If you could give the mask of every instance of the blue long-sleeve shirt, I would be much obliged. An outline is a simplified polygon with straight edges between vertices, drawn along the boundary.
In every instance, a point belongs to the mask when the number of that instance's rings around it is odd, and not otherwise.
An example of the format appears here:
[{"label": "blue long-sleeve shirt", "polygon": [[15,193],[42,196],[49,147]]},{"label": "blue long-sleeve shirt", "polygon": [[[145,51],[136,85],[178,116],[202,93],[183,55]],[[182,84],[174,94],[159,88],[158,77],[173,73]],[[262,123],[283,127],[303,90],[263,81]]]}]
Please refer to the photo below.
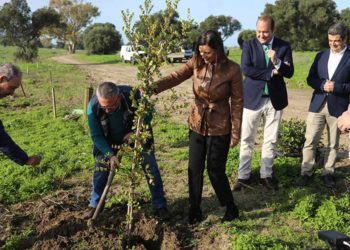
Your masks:
[{"label": "blue long-sleeve shirt", "polygon": [[0,152],[4,153],[5,155],[15,162],[21,165],[23,165],[27,162],[29,158],[27,154],[15,143],[5,130],[5,129],[0,119]]}]

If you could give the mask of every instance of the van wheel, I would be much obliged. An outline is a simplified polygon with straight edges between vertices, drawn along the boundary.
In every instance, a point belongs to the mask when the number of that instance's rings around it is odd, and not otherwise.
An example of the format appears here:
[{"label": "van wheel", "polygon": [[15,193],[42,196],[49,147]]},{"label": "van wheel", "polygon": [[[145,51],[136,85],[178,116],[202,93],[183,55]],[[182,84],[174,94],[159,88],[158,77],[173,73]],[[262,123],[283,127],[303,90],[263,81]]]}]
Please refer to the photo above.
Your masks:
[{"label": "van wheel", "polygon": [[123,56],[121,58],[121,62],[124,63],[125,63],[125,60]]},{"label": "van wheel", "polygon": [[132,65],[135,65],[136,61],[135,58],[131,57],[130,62]]}]

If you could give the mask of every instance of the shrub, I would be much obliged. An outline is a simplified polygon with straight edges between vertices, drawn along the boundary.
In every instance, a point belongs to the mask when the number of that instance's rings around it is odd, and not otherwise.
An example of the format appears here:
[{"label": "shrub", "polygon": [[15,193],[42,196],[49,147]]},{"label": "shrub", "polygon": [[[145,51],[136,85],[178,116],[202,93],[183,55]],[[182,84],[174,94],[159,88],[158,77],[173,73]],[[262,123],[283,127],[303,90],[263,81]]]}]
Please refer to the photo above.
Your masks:
[{"label": "shrub", "polygon": [[305,137],[304,137],[306,129],[306,125],[304,121],[296,119],[291,119],[288,121],[282,121],[281,124],[279,131],[279,138],[277,144],[277,150],[287,156],[289,156],[298,157],[302,155],[302,149],[305,141]]},{"label": "shrub", "polygon": [[308,195],[300,199],[300,200],[293,210],[293,215],[294,215],[302,221],[304,222],[307,221],[315,215],[318,204],[317,198],[315,194],[310,194],[312,195]]},{"label": "shrub", "polygon": [[100,24],[102,23],[97,23],[87,28],[84,34],[84,46],[87,50],[89,54],[110,54],[115,52],[120,49],[122,43],[122,39],[120,33],[116,30],[114,25],[110,23]]},{"label": "shrub", "polygon": [[283,244],[279,240],[267,235],[259,234],[251,232],[246,232],[248,233],[243,233],[238,235],[238,237],[234,239],[233,244],[233,249],[246,249],[253,250],[257,249],[261,250],[266,249],[288,249],[288,247]]}]

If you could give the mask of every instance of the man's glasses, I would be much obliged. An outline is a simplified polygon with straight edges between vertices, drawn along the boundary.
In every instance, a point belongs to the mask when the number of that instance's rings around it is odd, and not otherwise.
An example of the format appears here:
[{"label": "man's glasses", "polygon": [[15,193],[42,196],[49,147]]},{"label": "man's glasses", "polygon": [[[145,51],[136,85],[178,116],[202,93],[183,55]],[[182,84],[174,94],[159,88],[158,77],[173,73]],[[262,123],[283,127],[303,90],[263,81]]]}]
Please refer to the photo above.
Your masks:
[{"label": "man's glasses", "polygon": [[118,108],[120,105],[120,97],[117,97],[112,105],[106,106],[101,106],[103,105],[99,106],[104,110],[110,109],[109,110]]}]

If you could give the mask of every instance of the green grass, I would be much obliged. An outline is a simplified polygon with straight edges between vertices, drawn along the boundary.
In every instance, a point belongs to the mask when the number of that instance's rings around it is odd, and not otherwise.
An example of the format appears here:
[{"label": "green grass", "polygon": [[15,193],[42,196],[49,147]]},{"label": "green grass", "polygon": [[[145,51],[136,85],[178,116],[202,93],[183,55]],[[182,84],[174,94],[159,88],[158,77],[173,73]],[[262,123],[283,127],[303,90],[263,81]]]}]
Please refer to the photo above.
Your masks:
[{"label": "green grass", "polygon": [[[81,118],[77,121],[63,119],[65,115],[70,113],[75,108],[83,109],[83,98],[85,88],[88,84],[83,73],[74,66],[58,64],[49,58],[63,52],[62,50],[56,50],[40,49],[38,62],[30,63],[17,63],[23,72],[23,86],[27,96],[23,96],[21,89],[16,90],[16,98],[7,97],[0,100],[0,117],[7,131],[12,137],[29,155],[40,154],[43,158],[42,162],[39,167],[19,166],[0,154],[0,175],[2,176],[0,184],[0,203],[8,204],[28,199],[56,189],[69,177],[85,169],[91,169],[93,162],[91,154],[91,141],[89,137],[86,122]],[[52,89],[53,85],[55,90],[57,110],[57,118],[53,119],[52,104]],[[12,53],[14,47],[0,47],[7,52],[3,54],[7,61],[13,61]],[[50,71],[52,78],[52,85],[50,79]]]},{"label": "green grass", "polygon": [[75,54],[74,57],[79,60],[88,62],[92,63],[103,64],[114,64],[121,63],[119,53],[107,55],[89,55],[82,51],[82,52]]}]

